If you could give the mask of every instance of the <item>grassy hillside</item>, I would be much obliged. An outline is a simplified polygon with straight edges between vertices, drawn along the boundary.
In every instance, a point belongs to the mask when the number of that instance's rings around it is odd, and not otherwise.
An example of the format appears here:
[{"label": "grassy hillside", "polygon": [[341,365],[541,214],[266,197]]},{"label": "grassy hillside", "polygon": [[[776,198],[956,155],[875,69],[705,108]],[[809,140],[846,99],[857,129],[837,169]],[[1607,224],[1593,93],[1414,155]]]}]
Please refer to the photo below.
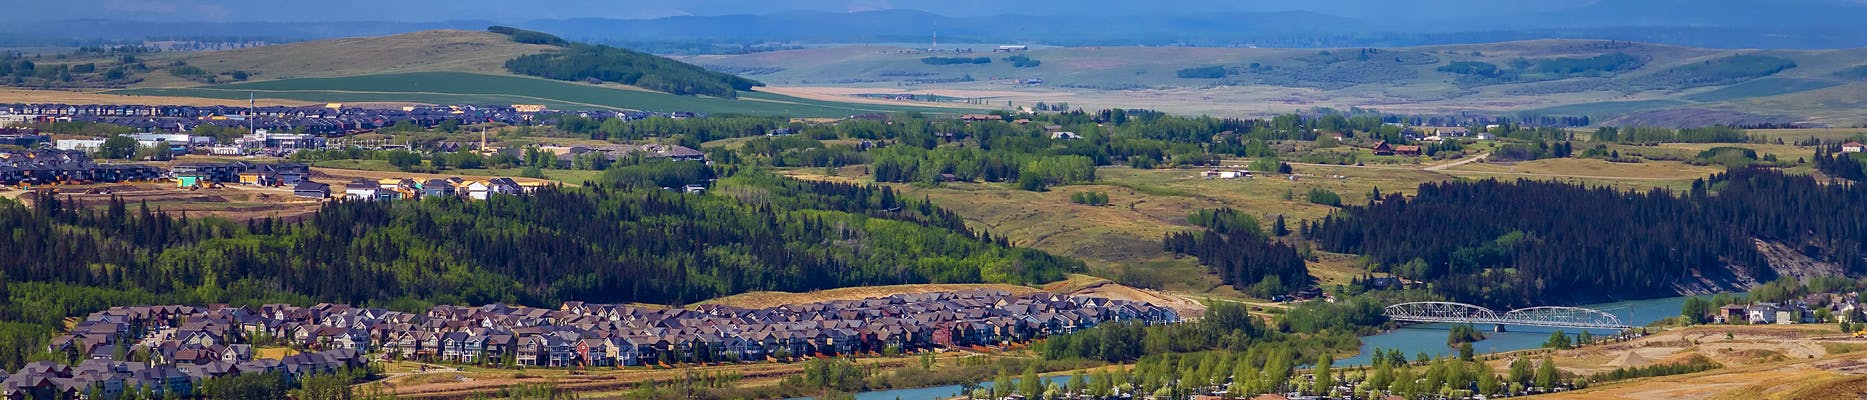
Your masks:
[{"label": "grassy hillside", "polygon": [[[240,71],[248,72],[251,81],[317,77],[331,77],[393,73],[448,71],[504,74],[504,62],[515,57],[555,50],[553,46],[517,43],[503,35],[489,32],[454,30],[434,30],[388,36],[333,39],[236,50],[189,54],[173,59],[163,58],[148,62],[151,66],[166,65],[178,60],[213,74]],[[177,77],[165,71],[158,70],[148,73],[137,87],[183,86],[201,84]]]},{"label": "grassy hillside", "polygon": [[[1568,40],[1539,41],[1388,49],[1300,49],[1132,47],[1038,48],[1017,54],[1042,63],[1024,68],[983,46],[970,53],[930,52],[878,46],[819,48],[741,55],[693,56],[683,60],[779,86],[852,86],[892,92],[990,98],[1022,104],[1067,102],[1078,107],[1150,107],[1185,113],[1252,116],[1316,107],[1370,107],[1386,111],[1432,113],[1462,111],[1512,112],[1532,109],[1547,113],[1584,114],[1604,120],[1636,111],[1658,109],[1701,109],[1719,112],[1691,115],[1758,114],[1786,122],[1810,120],[1849,126],[1859,118],[1837,115],[1838,106],[1827,101],[1845,91],[1823,91],[1866,80],[1867,49],[1804,51],[1703,49],[1627,42]],[[928,63],[927,57],[991,57],[991,63]],[[1769,107],[1753,107],[1748,101],[1784,97]],[[1013,80],[1043,79],[1041,86],[1017,86]]]},{"label": "grassy hillside", "polygon": [[747,92],[738,100],[676,95],[518,76],[455,72],[412,72],[328,78],[302,78],[193,87],[132,89],[106,92],[112,94],[239,99],[252,95],[263,98],[318,102],[390,102],[502,104],[541,104],[564,109],[625,109],[655,111],[686,111],[713,114],[729,113],[807,117],[839,117],[872,112],[908,112],[951,113],[965,110],[906,106],[842,103],[798,98],[767,93]]}]

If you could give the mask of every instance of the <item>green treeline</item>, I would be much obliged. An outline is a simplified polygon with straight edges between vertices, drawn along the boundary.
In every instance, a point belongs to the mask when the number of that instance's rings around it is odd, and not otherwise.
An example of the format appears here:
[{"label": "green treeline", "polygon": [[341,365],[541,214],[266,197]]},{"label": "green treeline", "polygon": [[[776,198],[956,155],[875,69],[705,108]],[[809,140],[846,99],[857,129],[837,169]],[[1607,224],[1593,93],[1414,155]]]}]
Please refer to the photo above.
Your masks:
[{"label": "green treeline", "polygon": [[988,64],[992,62],[991,57],[927,57],[920,60],[922,63],[930,65],[951,65],[974,64]]},{"label": "green treeline", "polygon": [[1302,230],[1330,251],[1364,254],[1395,274],[1432,283],[1440,294],[1463,301],[1499,306],[1577,302],[1613,297],[1668,295],[1652,288],[1673,286],[1694,277],[1730,275],[1730,269],[1765,280],[1775,276],[1753,239],[1804,249],[1817,260],[1836,263],[1851,273],[1867,272],[1862,245],[1867,242],[1867,233],[1852,219],[1835,217],[1830,210],[1867,208],[1867,186],[1827,183],[1808,176],[1793,176],[1770,170],[1742,169],[1696,181],[1687,194],[1658,189],[1642,193],[1541,181],[1500,182],[1495,180],[1423,184],[1415,197],[1390,196],[1370,206],[1348,208],[1315,224],[1305,223]]},{"label": "green treeline", "polygon": [[802,129],[802,125],[793,123],[787,118],[779,117],[725,116],[711,116],[704,118],[679,119],[664,117],[656,117],[634,120],[615,118],[601,120],[571,115],[564,115],[557,118],[556,129],[566,132],[587,135],[594,140],[640,140],[650,138],[669,138],[681,145],[699,149],[701,143],[720,139],[764,135],[782,130],[796,131]]},{"label": "green treeline", "polygon": [[737,92],[764,85],[760,82],[736,76],[712,71],[659,56],[609,46],[572,43],[560,52],[520,56],[506,62],[505,68],[514,73],[560,80],[576,81],[591,80],[624,84],[680,95],[703,95],[724,98],[736,98]]},{"label": "green treeline", "polygon": [[1480,61],[1456,61],[1437,68],[1437,71],[1461,75],[1459,82],[1466,84],[1487,84],[1564,79],[1574,77],[1601,77],[1638,69],[1646,64],[1647,60],[1641,57],[1617,52],[1582,58],[1562,57],[1558,58],[1520,59],[1512,60],[1507,67]]},{"label": "green treeline", "polygon": [[1726,57],[1670,68],[1639,79],[1634,86],[1647,89],[1679,89],[1703,86],[1725,85],[1767,76],[1796,67],[1797,63],[1793,60],[1781,57],[1765,55],[1747,54]]},{"label": "green treeline", "polygon": [[1656,127],[1599,127],[1591,138],[1593,142],[1611,142],[1653,144],[1658,143],[1746,143],[1754,140],[1744,130],[1731,127],[1716,126],[1712,127],[1692,128],[1678,130]]},{"label": "green treeline", "polygon": [[1217,79],[1224,78],[1228,72],[1227,68],[1223,66],[1207,66],[1205,67],[1200,67],[1181,69],[1176,71],[1176,77],[1184,79]]},{"label": "green treeline", "polygon": [[[328,205],[308,220],[290,223],[261,220],[244,227],[212,219],[186,219],[119,203],[84,209],[55,200],[37,202],[33,209],[12,205],[0,212],[0,221],[16,232],[5,273],[11,282],[51,282],[104,287],[127,285],[155,293],[257,284],[274,286],[283,293],[307,293],[320,300],[363,304],[406,297],[428,301],[465,304],[500,302],[550,304],[561,301],[682,303],[752,290],[807,290],[882,283],[961,282],[1037,283],[1058,279],[1075,264],[1034,251],[1002,247],[974,238],[950,212],[897,197],[887,188],[798,182],[743,173],[723,180],[718,191],[748,197],[747,203],[722,196],[687,196],[660,190],[627,190],[599,184],[584,190],[546,190],[532,196],[501,197],[488,202],[439,199],[410,202],[345,202]],[[49,241],[55,245],[27,245],[21,238]],[[93,265],[88,269],[59,268],[66,265]]]},{"label": "green treeline", "polygon": [[1867,153],[1842,153],[1838,144],[1831,146],[1826,146],[1816,151],[1813,157],[1813,162],[1820,172],[1833,176],[1858,182],[1867,181]]},{"label": "green treeline", "polygon": [[1014,56],[1004,58],[1003,60],[1011,63],[1016,68],[1034,68],[1042,65],[1042,61],[1030,58],[1026,55],[1016,55]]},{"label": "green treeline", "polygon": [[514,41],[519,43],[538,44],[557,46],[568,46],[569,42],[557,36],[541,32],[521,29],[505,26],[491,26],[486,29],[490,32],[507,35]]},{"label": "green treeline", "polygon": [[[541,306],[568,300],[678,304],[755,290],[807,291],[845,286],[939,282],[1041,283],[1060,279],[1081,264],[1038,251],[1011,247],[965,229],[962,219],[925,201],[897,198],[891,188],[797,181],[750,170],[724,178],[715,186],[720,195],[686,195],[653,188],[635,190],[599,183],[581,189],[544,189],[530,196],[499,196],[485,201],[437,198],[405,202],[336,202],[299,221],[255,220],[244,225],[214,218],[190,218],[131,203],[75,204],[49,196],[30,207],[0,201],[0,338],[36,337],[63,320],[118,304],[203,304],[320,301],[420,310],[431,304],[483,304],[503,301]],[[40,340],[5,340],[0,361],[22,361],[21,349],[10,349],[12,342],[42,346]]]},{"label": "green treeline", "polygon": [[1631,379],[1684,374],[1706,371],[1721,368],[1721,364],[1710,360],[1701,355],[1696,355],[1687,361],[1676,363],[1651,365],[1642,367],[1626,368],[1618,368],[1612,371],[1597,373],[1589,377],[1590,381],[1596,383],[1608,382]]},{"label": "green treeline", "polygon": [[[1381,117],[1310,116],[1286,115],[1264,120],[1172,117],[1148,110],[1104,110],[1094,113],[1078,111],[1049,114],[1028,115],[1029,123],[925,118],[911,115],[895,117],[888,121],[849,120],[833,125],[792,126],[791,133],[811,140],[792,138],[756,139],[739,153],[783,166],[839,166],[862,161],[870,162],[876,181],[937,183],[943,181],[1015,182],[1022,188],[1041,191],[1051,186],[1093,182],[1096,166],[1127,165],[1138,168],[1216,165],[1222,156],[1275,157],[1269,142],[1281,140],[1315,140],[1321,132],[1348,132],[1360,130],[1374,137],[1392,137],[1399,142],[1400,128],[1383,124]],[[830,139],[867,141],[861,150],[812,142]],[[1077,133],[1081,138],[1053,136],[1054,129]],[[619,130],[636,123],[615,123]]]},{"label": "green treeline", "polygon": [[1222,282],[1248,294],[1263,298],[1286,294],[1296,289],[1309,286],[1312,281],[1302,257],[1295,248],[1281,242],[1271,241],[1265,238],[1255,218],[1228,208],[1214,210],[1199,210],[1188,217],[1190,223],[1208,228],[1203,232],[1178,232],[1169,234],[1162,240],[1165,251],[1193,256],[1219,276]]}]

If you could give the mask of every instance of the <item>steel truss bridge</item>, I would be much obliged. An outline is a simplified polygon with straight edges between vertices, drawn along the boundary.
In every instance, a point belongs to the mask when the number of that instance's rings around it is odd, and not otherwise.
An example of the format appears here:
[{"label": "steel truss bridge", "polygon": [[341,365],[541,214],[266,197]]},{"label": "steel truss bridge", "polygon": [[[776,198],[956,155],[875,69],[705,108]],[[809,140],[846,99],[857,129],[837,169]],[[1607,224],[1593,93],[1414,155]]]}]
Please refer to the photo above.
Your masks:
[{"label": "steel truss bridge", "polygon": [[1433,323],[1484,324],[1615,330],[1631,329],[1614,315],[1603,311],[1585,308],[1550,306],[1523,308],[1500,313],[1484,307],[1462,303],[1446,302],[1412,302],[1392,305],[1385,308],[1384,315],[1393,320],[1399,321]]}]

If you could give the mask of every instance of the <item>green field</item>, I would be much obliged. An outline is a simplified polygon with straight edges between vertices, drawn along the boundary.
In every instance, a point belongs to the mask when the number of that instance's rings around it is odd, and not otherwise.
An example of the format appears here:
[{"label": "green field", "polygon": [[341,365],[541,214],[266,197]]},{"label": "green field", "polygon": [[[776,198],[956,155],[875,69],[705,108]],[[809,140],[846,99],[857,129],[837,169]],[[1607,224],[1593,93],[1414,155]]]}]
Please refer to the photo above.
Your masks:
[{"label": "green field", "polygon": [[537,78],[454,72],[415,72],[411,73],[367,75],[335,78],[304,78],[183,88],[150,88],[119,90],[107,93],[120,94],[242,99],[250,96],[318,102],[405,102],[447,104],[538,104],[567,109],[621,109],[668,112],[683,111],[711,114],[746,114],[825,118],[877,112],[954,113],[968,111],[962,109],[844,103],[813,100],[759,92],[744,92],[739,100],[690,96],[678,96],[664,93],[610,88]]},{"label": "green field", "polygon": [[1659,109],[1687,104],[1683,101],[1667,99],[1659,100],[1623,101],[1584,103],[1552,107],[1524,111],[1520,114],[1533,115],[1584,115],[1598,118],[1615,116],[1637,111]]},{"label": "green field", "polygon": [[1715,90],[1682,97],[1687,100],[1705,102],[1716,102],[1758,97],[1766,97],[1826,88],[1840,85],[1841,82],[1825,80],[1789,78],[1765,78],[1724,87]]}]

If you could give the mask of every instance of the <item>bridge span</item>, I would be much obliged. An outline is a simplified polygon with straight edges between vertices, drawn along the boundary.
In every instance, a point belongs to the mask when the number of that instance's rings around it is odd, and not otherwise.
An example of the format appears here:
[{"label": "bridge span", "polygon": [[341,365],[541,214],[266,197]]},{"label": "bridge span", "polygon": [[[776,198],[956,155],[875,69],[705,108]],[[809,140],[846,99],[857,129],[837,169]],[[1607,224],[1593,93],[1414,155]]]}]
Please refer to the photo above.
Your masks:
[{"label": "bridge span", "polygon": [[1622,330],[1631,328],[1614,315],[1600,310],[1574,307],[1547,306],[1523,308],[1500,313],[1484,307],[1469,304],[1450,302],[1412,302],[1386,306],[1384,316],[1397,321],[1433,323],[1486,324],[1589,329]]}]

